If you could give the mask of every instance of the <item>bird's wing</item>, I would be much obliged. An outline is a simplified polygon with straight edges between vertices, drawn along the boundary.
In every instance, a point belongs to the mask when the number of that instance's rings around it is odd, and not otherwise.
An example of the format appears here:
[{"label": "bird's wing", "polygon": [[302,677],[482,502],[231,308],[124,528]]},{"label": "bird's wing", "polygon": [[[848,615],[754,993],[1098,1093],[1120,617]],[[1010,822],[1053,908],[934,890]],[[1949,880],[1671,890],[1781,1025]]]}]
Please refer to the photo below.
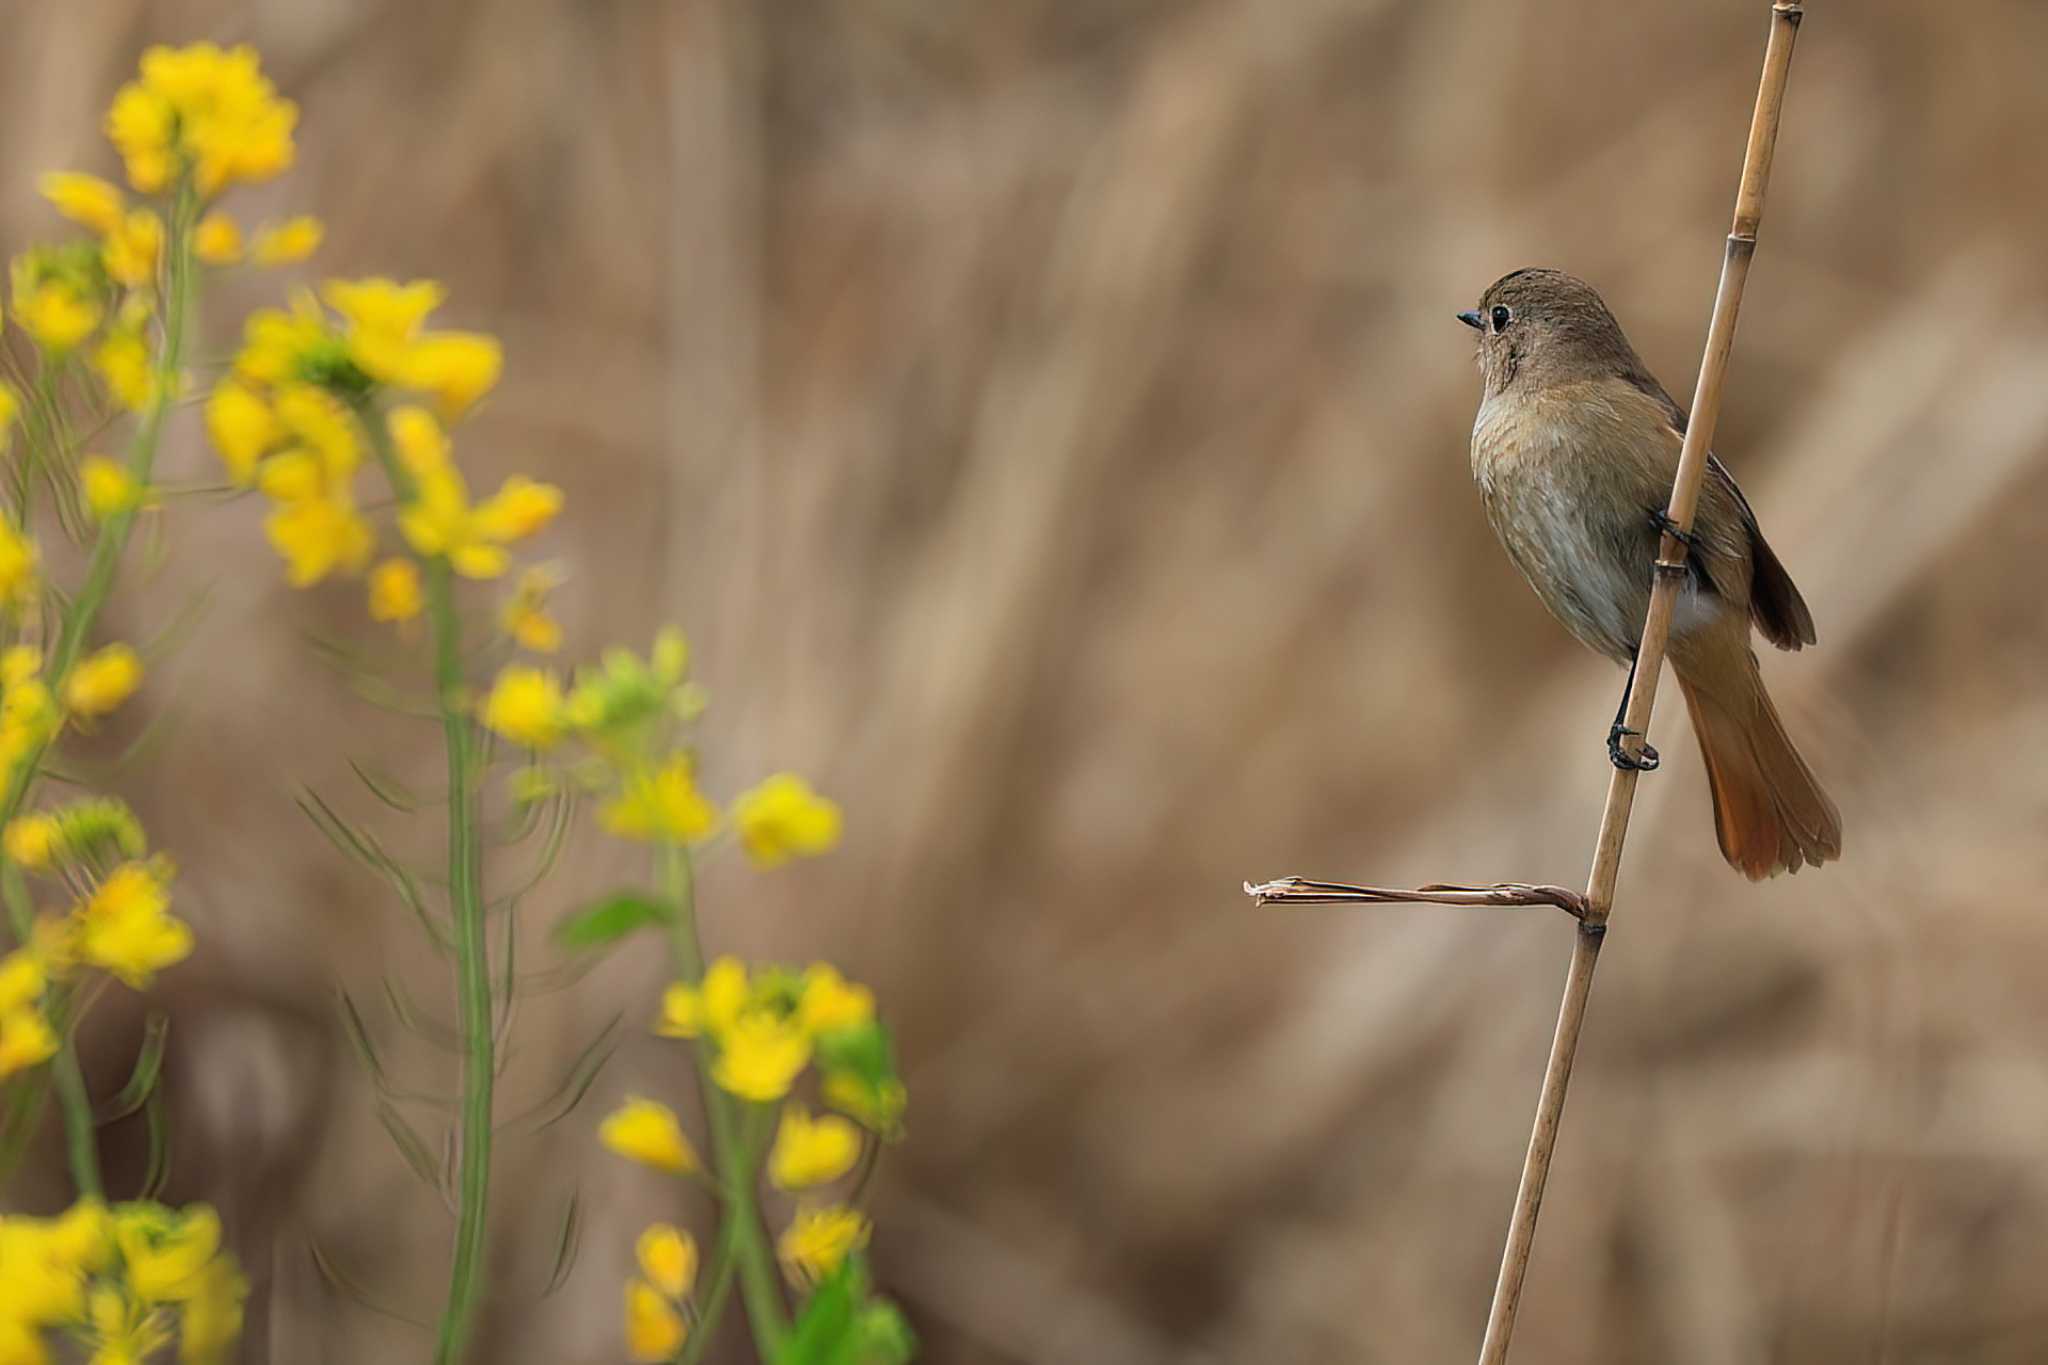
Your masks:
[{"label": "bird's wing", "polygon": [[[1752,563],[1750,606],[1753,621],[1766,639],[1781,649],[1796,650],[1817,640],[1812,614],[1789,574],[1763,536],[1754,510],[1727,467],[1710,451],[1706,475],[1730,498],[1749,537]],[[1682,439],[1688,426],[1688,414],[1647,370],[1637,369],[1627,376],[1631,383],[1660,402],[1674,430]]]}]

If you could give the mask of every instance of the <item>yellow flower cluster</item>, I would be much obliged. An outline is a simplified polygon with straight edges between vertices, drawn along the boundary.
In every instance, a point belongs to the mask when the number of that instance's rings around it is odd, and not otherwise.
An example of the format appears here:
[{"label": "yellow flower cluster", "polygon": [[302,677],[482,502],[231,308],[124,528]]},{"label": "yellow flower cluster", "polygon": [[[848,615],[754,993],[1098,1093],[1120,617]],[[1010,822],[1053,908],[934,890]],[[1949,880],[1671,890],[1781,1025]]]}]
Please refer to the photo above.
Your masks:
[{"label": "yellow flower cluster", "polygon": [[109,272],[100,247],[37,247],[15,258],[9,268],[14,319],[46,353],[54,357],[70,353],[95,331],[105,316]]},{"label": "yellow flower cluster", "polygon": [[57,1218],[0,1217],[0,1361],[37,1365],[59,1357],[51,1345],[68,1340],[99,1365],[137,1365],[176,1339],[182,1365],[215,1365],[228,1359],[241,1330],[247,1285],[231,1257],[221,1249],[221,1224],[213,1210],[201,1204],[177,1211],[154,1203],[105,1204],[86,1198]]},{"label": "yellow flower cluster", "polygon": [[542,531],[561,509],[561,490],[516,474],[507,478],[496,494],[472,506],[465,481],[449,455],[448,442],[434,416],[423,408],[407,406],[393,412],[389,421],[393,440],[412,482],[412,492],[399,518],[399,529],[414,551],[426,557],[445,557],[456,573],[475,580],[500,577],[511,563],[507,547]]},{"label": "yellow flower cluster", "polygon": [[257,53],[246,45],[226,50],[207,42],[181,48],[152,47],[142,55],[138,79],[120,88],[106,117],[106,132],[124,159],[130,183],[139,191],[158,194],[174,186],[188,173],[196,193],[208,198],[234,182],[258,183],[274,177],[292,165],[297,107],[281,97],[262,73]]},{"label": "yellow flower cluster", "polygon": [[13,612],[34,604],[40,589],[40,551],[33,538],[4,518],[0,518],[0,611]]},{"label": "yellow flower cluster", "polygon": [[0,959],[0,1079],[42,1063],[56,1054],[60,1043],[41,1005],[48,978],[37,955],[28,949],[17,949]]},{"label": "yellow flower cluster", "polygon": [[624,1298],[625,1334],[629,1359],[636,1362],[658,1362],[672,1359],[688,1338],[688,1324],[680,1308],[691,1298],[699,1260],[697,1245],[691,1235],[671,1224],[659,1222],[649,1225],[636,1241],[635,1252],[640,1274],[628,1280]]},{"label": "yellow flower cluster", "polygon": [[157,972],[186,958],[194,947],[190,926],[170,913],[170,883],[175,871],[167,858],[146,856],[146,841],[140,826],[126,806],[114,800],[89,799],[55,811],[30,813],[13,819],[0,834],[0,847],[19,868],[87,889],[65,916],[45,915],[38,923],[34,941],[5,959],[9,964],[25,957],[35,971],[16,964],[17,996],[32,979],[38,993],[44,978],[64,978],[78,965],[101,968],[138,991],[147,987]]},{"label": "yellow flower cluster", "polygon": [[0,773],[11,777],[17,766],[38,752],[56,733],[63,719],[49,688],[40,675],[43,662],[39,651],[27,645],[14,645],[0,652]]},{"label": "yellow flower cluster", "polygon": [[[520,661],[503,666],[479,709],[483,725],[524,749],[547,754],[571,734],[586,742],[598,762],[576,770],[592,785],[606,790],[598,816],[605,829],[620,838],[673,846],[692,845],[708,839],[726,825],[726,816],[697,784],[694,759],[688,748],[661,749],[661,725],[668,720],[693,718],[702,703],[699,691],[684,679],[688,648],[679,632],[664,631],[645,661],[623,648],[607,651],[600,667],[578,669],[570,686],[555,671]],[[842,830],[841,808],[794,774],[780,773],[743,792],[731,805],[730,820],[741,846],[759,867],[774,868],[795,858],[821,855],[838,845]],[[548,647],[559,637],[551,622],[541,623],[546,638],[531,647]]]},{"label": "yellow flower cluster", "polygon": [[[238,486],[259,488],[274,504],[265,527],[295,586],[310,586],[337,572],[359,573],[374,553],[377,534],[358,510],[352,483],[362,461],[361,422],[385,422],[371,437],[381,449],[387,436],[395,463],[387,470],[401,499],[396,528],[412,551],[425,558],[445,558],[457,573],[476,578],[497,577],[509,566],[508,546],[545,528],[562,505],[560,490],[515,474],[492,496],[473,506],[441,423],[459,416],[496,383],[502,365],[497,341],[479,334],[425,330],[425,322],[444,295],[433,281],[329,280],[319,298],[301,292],[288,310],[266,309],[250,314],[232,373],[217,384],[205,408],[208,431],[230,477]],[[378,620],[405,621],[418,614],[424,603],[417,567],[395,559],[382,565],[370,588],[370,613]],[[408,403],[379,418],[373,400],[380,387],[416,393],[436,399],[440,414]]]},{"label": "yellow flower cluster", "polygon": [[655,1032],[666,1037],[711,1039],[717,1050],[711,1077],[721,1088],[744,1099],[764,1104],[783,1098],[812,1059],[815,1045],[827,1036],[859,1029],[874,1021],[874,1000],[867,988],[848,983],[829,964],[814,964],[800,976],[775,966],[751,973],[737,958],[721,957],[710,966],[700,984],[674,983],[666,990]]}]

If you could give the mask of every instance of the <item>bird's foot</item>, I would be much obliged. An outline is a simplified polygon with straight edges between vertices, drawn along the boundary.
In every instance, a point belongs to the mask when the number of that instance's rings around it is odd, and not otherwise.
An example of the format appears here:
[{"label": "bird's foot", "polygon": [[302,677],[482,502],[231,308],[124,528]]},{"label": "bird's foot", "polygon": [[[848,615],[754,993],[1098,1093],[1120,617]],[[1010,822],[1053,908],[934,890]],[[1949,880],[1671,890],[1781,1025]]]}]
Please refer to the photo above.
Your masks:
[{"label": "bird's foot", "polygon": [[1628,737],[1642,738],[1642,732],[1630,729],[1618,722],[1611,727],[1607,742],[1610,761],[1616,769],[1628,771],[1646,772],[1656,770],[1660,765],[1661,759],[1656,749],[1644,742],[1637,753],[1631,753],[1623,746],[1623,740]]},{"label": "bird's foot", "polygon": [[1658,532],[1671,535],[1686,547],[1689,552],[1698,552],[1698,543],[1693,533],[1680,528],[1663,508],[1653,507],[1648,510],[1648,520],[1651,527]]}]

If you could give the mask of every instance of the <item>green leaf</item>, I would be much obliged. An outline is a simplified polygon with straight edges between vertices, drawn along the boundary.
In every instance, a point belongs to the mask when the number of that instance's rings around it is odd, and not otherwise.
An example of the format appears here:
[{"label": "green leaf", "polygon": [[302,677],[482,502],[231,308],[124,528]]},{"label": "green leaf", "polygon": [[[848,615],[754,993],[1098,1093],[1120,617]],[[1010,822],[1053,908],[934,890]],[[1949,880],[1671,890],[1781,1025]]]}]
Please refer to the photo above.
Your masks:
[{"label": "green leaf", "polygon": [[606,946],[644,928],[667,923],[673,915],[668,903],[649,894],[629,891],[616,893],[584,909],[566,916],[555,925],[552,935],[558,944],[575,950]]},{"label": "green leaf", "polygon": [[908,1365],[915,1355],[916,1339],[897,1307],[887,1301],[872,1297],[864,1259],[852,1256],[820,1284],[807,1301],[777,1357],[774,1365]]}]

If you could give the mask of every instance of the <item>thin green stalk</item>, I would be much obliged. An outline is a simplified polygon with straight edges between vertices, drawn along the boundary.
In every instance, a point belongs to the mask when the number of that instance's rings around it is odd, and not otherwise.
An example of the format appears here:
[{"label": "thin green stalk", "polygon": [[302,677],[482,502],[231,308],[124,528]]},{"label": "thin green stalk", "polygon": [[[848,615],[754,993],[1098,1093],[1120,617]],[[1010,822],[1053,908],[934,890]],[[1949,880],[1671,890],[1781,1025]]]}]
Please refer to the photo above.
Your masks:
[{"label": "thin green stalk", "polygon": [[[712,1081],[713,1048],[709,1038],[698,1039],[698,1080],[711,1133],[714,1158],[726,1198],[723,1219],[731,1238],[742,1298],[758,1346],[771,1356],[787,1338],[789,1326],[777,1268],[761,1217],[755,1187],[758,1141],[745,1132],[742,1105]],[[672,845],[665,850],[662,869],[663,889],[674,910],[670,936],[672,953],[681,979],[694,983],[704,976],[704,957],[696,926],[694,874],[688,849]],[[713,1325],[707,1311],[706,1330]]]},{"label": "thin green stalk", "polygon": [[104,1200],[104,1191],[97,1155],[96,1132],[89,1095],[74,1043],[76,1029],[67,1029],[64,1043],[52,1065],[53,1078],[65,1122],[68,1162],[78,1196]]},{"label": "thin green stalk", "polygon": [[[157,360],[158,383],[129,450],[128,469],[139,483],[147,483],[155,461],[167,415],[175,400],[186,341],[195,309],[191,233],[197,210],[197,199],[187,185],[179,190],[168,231],[163,330]],[[132,509],[112,515],[102,526],[89,558],[86,578],[63,622],[48,670],[53,694],[59,696],[109,595],[138,513]],[[97,1136],[75,1040],[81,1019],[70,1020],[52,1074],[65,1122],[68,1155],[79,1194],[101,1196],[103,1191],[97,1160]],[[20,760],[9,779],[0,808],[0,828],[15,818],[31,791],[50,741],[45,739]]]},{"label": "thin green stalk", "polygon": [[729,1217],[721,1221],[718,1239],[706,1272],[708,1286],[697,1320],[692,1324],[691,1333],[676,1365],[697,1365],[709,1347],[733,1289],[738,1237],[737,1223]]},{"label": "thin green stalk", "polygon": [[[486,1238],[493,1128],[495,1038],[479,823],[476,808],[477,787],[485,758],[466,711],[462,619],[456,603],[453,571],[446,558],[433,558],[425,566],[427,606],[434,638],[436,691],[448,762],[448,885],[455,936],[459,1023],[464,1057],[456,1236],[448,1292],[439,1322],[436,1365],[454,1365],[462,1359],[486,1285]],[[415,482],[397,456],[382,414],[367,397],[356,404],[357,416],[396,496],[403,502],[414,496]]]},{"label": "thin green stalk", "polygon": [[464,1050],[460,1170],[457,1229],[448,1295],[441,1319],[436,1361],[441,1365],[453,1365],[462,1359],[485,1283],[486,1232],[493,1122],[494,1046],[492,998],[476,810],[477,758],[474,735],[462,704],[463,675],[461,625],[455,604],[452,571],[444,558],[427,564],[427,594],[436,648],[436,682],[441,704],[449,777],[449,887],[456,942],[459,1011]]}]

